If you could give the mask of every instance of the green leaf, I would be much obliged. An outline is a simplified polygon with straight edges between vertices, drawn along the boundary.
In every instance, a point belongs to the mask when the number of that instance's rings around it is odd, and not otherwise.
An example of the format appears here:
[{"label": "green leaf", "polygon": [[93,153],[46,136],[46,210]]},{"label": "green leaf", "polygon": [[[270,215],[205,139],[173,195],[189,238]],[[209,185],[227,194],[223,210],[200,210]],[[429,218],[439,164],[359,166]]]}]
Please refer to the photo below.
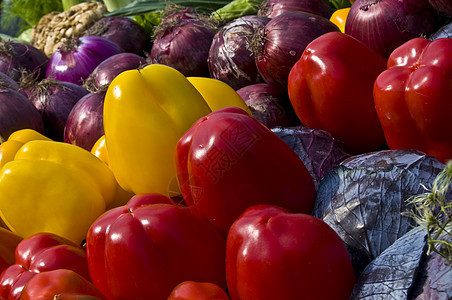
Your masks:
[{"label": "green leaf", "polygon": [[329,0],[330,5],[333,9],[334,10],[350,7],[351,5],[349,1],[350,0]]}]

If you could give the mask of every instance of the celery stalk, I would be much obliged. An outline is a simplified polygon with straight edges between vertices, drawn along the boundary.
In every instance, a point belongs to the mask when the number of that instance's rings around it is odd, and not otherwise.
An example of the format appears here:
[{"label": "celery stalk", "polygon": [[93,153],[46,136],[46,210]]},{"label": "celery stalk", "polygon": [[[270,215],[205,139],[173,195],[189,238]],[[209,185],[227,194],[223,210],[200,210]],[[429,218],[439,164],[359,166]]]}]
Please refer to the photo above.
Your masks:
[{"label": "celery stalk", "polygon": [[86,2],[82,0],[61,0],[62,5],[64,10],[68,10],[73,6],[82,2]]},{"label": "celery stalk", "polygon": [[106,7],[108,12],[111,12],[123,7],[135,1],[133,0],[105,0],[103,1]]}]

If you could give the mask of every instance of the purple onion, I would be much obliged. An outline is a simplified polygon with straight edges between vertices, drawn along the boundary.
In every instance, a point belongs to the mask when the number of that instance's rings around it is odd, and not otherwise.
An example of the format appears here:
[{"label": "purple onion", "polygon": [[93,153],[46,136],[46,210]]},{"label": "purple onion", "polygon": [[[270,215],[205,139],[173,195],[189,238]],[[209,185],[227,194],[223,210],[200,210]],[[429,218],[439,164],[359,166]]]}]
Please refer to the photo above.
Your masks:
[{"label": "purple onion", "polygon": [[428,0],[356,0],[351,7],[347,19],[345,26],[345,33],[359,40],[369,47],[387,58],[395,48],[412,38],[422,36],[429,36],[437,29],[439,20],[437,11],[431,6]]},{"label": "purple onion", "polygon": [[270,19],[266,17],[262,17],[255,15],[248,15],[236,19],[226,24],[215,34],[209,51],[208,64],[211,77],[218,80],[224,81],[236,90],[240,88],[251,84],[263,82],[256,66],[254,54],[251,48],[251,41],[257,29],[266,25]]},{"label": "purple onion", "polygon": [[103,107],[105,95],[104,91],[99,93],[90,93],[82,97],[74,106],[68,116],[64,130],[64,142],[76,145],[90,151],[97,140],[104,134],[103,123]]},{"label": "purple onion", "polygon": [[265,16],[271,18],[273,18],[283,13],[293,11],[301,11],[310,13],[322,16],[328,19],[332,16],[332,10],[328,0],[264,0],[259,7],[257,14],[261,16]]},{"label": "purple onion", "polygon": [[242,98],[251,111],[254,118],[262,123],[269,128],[280,126],[283,127],[296,126],[301,124],[293,109],[287,96],[280,93],[267,84],[265,83],[258,83],[243,87],[237,90],[237,92]]},{"label": "purple onion", "polygon": [[21,87],[18,82],[15,81],[10,77],[4,73],[0,72],[0,88],[9,88],[24,94],[24,96],[28,97],[28,96]]},{"label": "purple onion", "polygon": [[209,50],[214,36],[217,30],[217,26],[212,22],[199,18],[167,17],[166,21],[162,21],[155,31],[155,37],[151,51],[147,59],[147,63],[155,63],[162,64],[173,67],[186,76],[201,76],[210,77],[207,60],[209,55]]},{"label": "purple onion", "polygon": [[131,18],[125,17],[103,17],[87,30],[85,35],[94,36],[100,36],[108,39],[114,42],[121,47],[123,51],[136,54],[144,57],[144,52],[150,45],[150,37],[142,26]]},{"label": "purple onion", "polygon": [[99,64],[93,71],[87,80],[85,86],[88,90],[92,90],[105,89],[109,86],[112,80],[118,75],[124,71],[128,70],[137,69],[145,65],[146,65],[146,59],[136,54],[132,53],[123,52],[112,56],[108,58]]},{"label": "purple onion", "polygon": [[258,70],[265,82],[280,91],[287,94],[287,81],[290,71],[293,66],[299,59],[308,44],[318,37],[328,32],[336,31],[340,31],[337,26],[327,19],[321,16],[303,12],[286,12],[270,20],[256,35],[259,45],[256,50],[255,59]]},{"label": "purple onion", "polygon": [[0,87],[0,140],[6,140],[12,132],[22,129],[32,129],[42,133],[44,132],[44,125],[40,113],[24,94],[11,88]]},{"label": "purple onion", "polygon": [[15,81],[19,81],[23,72],[31,74],[38,80],[44,79],[47,65],[49,60],[45,53],[31,45],[27,44],[10,41],[0,41],[0,71],[8,76]]},{"label": "purple onion", "polygon": [[64,141],[64,128],[68,117],[75,104],[84,96],[89,93],[86,89],[79,85],[69,82],[45,79],[40,82],[26,91],[32,104],[37,108],[41,115],[44,123],[44,131],[46,136],[57,141]]},{"label": "purple onion", "polygon": [[81,36],[68,39],[61,47],[54,52],[49,61],[46,72],[46,77],[60,81],[64,81],[82,85],[83,83],[97,66],[106,59],[111,56],[122,52],[121,48],[115,43],[103,37],[95,36]]}]

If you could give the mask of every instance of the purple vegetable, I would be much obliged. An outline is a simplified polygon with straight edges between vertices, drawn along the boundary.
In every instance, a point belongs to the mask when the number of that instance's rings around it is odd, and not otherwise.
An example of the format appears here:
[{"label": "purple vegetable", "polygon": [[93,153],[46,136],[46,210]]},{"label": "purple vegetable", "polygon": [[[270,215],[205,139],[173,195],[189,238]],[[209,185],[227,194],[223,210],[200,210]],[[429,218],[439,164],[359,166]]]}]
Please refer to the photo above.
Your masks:
[{"label": "purple vegetable", "polygon": [[208,64],[211,77],[228,83],[234,89],[238,89],[251,84],[263,82],[255,63],[255,58],[251,46],[251,41],[253,36],[258,28],[265,26],[270,19],[265,17],[261,17],[254,15],[248,15],[236,19],[226,24],[215,34],[209,51]]},{"label": "purple vegetable", "polygon": [[104,134],[103,123],[103,107],[105,95],[105,92],[100,92],[98,93],[90,93],[81,98],[74,106],[68,116],[64,130],[64,142],[76,145],[90,151],[97,140]]},{"label": "purple vegetable", "polygon": [[124,71],[128,70],[137,69],[145,65],[146,65],[146,59],[136,54],[132,53],[123,52],[112,56],[108,58],[99,64],[93,71],[87,80],[85,86],[89,90],[103,90],[107,88],[115,77]]},{"label": "purple vegetable", "polygon": [[293,11],[301,11],[310,13],[322,16],[328,19],[332,16],[332,10],[327,0],[264,0],[259,7],[257,14],[265,17],[273,18],[283,13]]},{"label": "purple vegetable", "polygon": [[31,45],[27,44],[9,41],[0,41],[0,72],[5,74],[15,81],[19,81],[23,72],[31,74],[38,80],[40,80],[44,78],[47,65],[49,60],[45,53]]},{"label": "purple vegetable", "polygon": [[437,159],[415,150],[384,150],[375,152],[358,155],[347,158],[323,177],[319,185],[313,215],[323,220],[338,233],[346,245],[350,253],[356,274],[359,275],[369,263],[377,257],[387,248],[417,224],[412,217],[400,214],[413,208],[406,200],[412,196],[424,192],[424,186],[431,186],[436,176],[444,168],[444,164]]},{"label": "purple vegetable", "polygon": [[150,46],[150,38],[144,28],[138,23],[132,19],[127,17],[103,17],[87,30],[85,35],[94,36],[100,36],[108,39],[114,42],[120,46],[124,52],[133,53],[144,57],[144,51]]},{"label": "purple vegetable", "polygon": [[48,64],[46,72],[46,78],[75,83],[75,84],[82,85],[87,78],[100,63],[109,57],[122,52],[121,48],[115,43],[103,37],[93,36],[83,36],[79,38],[76,37],[68,39],[51,57]]},{"label": "purple vegetable", "polygon": [[448,0],[429,0],[430,4],[436,9],[440,12],[449,16],[452,16],[452,1]]},{"label": "purple vegetable", "polygon": [[184,14],[180,14],[175,17],[170,15],[166,17],[156,29],[152,48],[147,60],[148,63],[155,63],[162,64],[173,67],[186,76],[199,76],[210,77],[207,60],[209,55],[209,50],[214,36],[218,28],[216,23],[210,19],[209,20],[199,17],[193,18]]},{"label": "purple vegetable", "polygon": [[37,109],[40,112],[44,122],[44,129],[45,135],[54,140],[59,141],[64,141],[64,128],[70,112],[76,103],[84,96],[89,93],[86,89],[79,85],[69,82],[45,79],[27,90],[30,100]]},{"label": "purple vegetable", "polygon": [[327,19],[318,15],[302,12],[286,12],[272,19],[257,33],[256,37],[258,41],[256,49],[255,59],[258,70],[265,82],[280,91],[287,94],[287,79],[290,71],[293,66],[299,59],[308,44],[318,37],[328,32],[340,30],[337,26]]},{"label": "purple vegetable", "polygon": [[452,21],[447,24],[443,26],[437,31],[430,36],[429,39],[433,41],[434,40],[441,38],[452,38]]},{"label": "purple vegetable", "polygon": [[33,129],[42,133],[44,132],[44,126],[43,121],[39,112],[24,94],[17,91],[11,88],[0,86],[0,141],[7,140],[10,134],[17,130],[24,129]]},{"label": "purple vegetable", "polygon": [[393,50],[405,42],[412,38],[424,35],[428,36],[434,32],[437,28],[438,14],[430,4],[428,0],[356,0],[351,7],[347,19],[345,26],[345,33],[359,40],[369,47],[385,57],[389,57]]},{"label": "purple vegetable", "polygon": [[312,177],[317,190],[318,189],[319,183],[325,175],[345,159],[351,156],[346,152],[343,143],[333,138],[330,133],[319,129],[314,129],[300,125],[301,126],[289,127],[290,128],[276,127],[271,129],[274,133],[289,145],[297,154],[303,162]]},{"label": "purple vegetable", "polygon": [[9,88],[19,92],[23,94],[28,97],[26,94],[22,89],[18,82],[15,81],[10,77],[4,73],[0,72],[0,87],[3,88]]},{"label": "purple vegetable", "polygon": [[269,128],[272,128],[278,126],[286,127],[299,125],[300,122],[295,113],[287,95],[281,94],[266,83],[259,83],[253,84],[238,89],[237,92],[239,94],[250,109],[254,118],[262,123]]}]

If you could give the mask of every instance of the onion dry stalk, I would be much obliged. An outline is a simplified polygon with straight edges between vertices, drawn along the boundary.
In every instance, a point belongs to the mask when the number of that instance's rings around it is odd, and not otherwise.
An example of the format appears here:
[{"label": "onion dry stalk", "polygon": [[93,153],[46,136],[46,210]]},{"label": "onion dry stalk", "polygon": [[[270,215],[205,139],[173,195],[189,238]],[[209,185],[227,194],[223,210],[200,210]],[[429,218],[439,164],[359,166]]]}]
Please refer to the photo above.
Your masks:
[{"label": "onion dry stalk", "polygon": [[407,202],[415,208],[402,214],[412,217],[418,225],[422,226],[427,232],[427,243],[428,247],[427,254],[435,252],[450,262],[452,262],[452,205],[450,189],[452,182],[452,161],[449,161],[441,172],[437,176],[433,182],[431,190],[425,187],[426,192],[409,198]]}]

